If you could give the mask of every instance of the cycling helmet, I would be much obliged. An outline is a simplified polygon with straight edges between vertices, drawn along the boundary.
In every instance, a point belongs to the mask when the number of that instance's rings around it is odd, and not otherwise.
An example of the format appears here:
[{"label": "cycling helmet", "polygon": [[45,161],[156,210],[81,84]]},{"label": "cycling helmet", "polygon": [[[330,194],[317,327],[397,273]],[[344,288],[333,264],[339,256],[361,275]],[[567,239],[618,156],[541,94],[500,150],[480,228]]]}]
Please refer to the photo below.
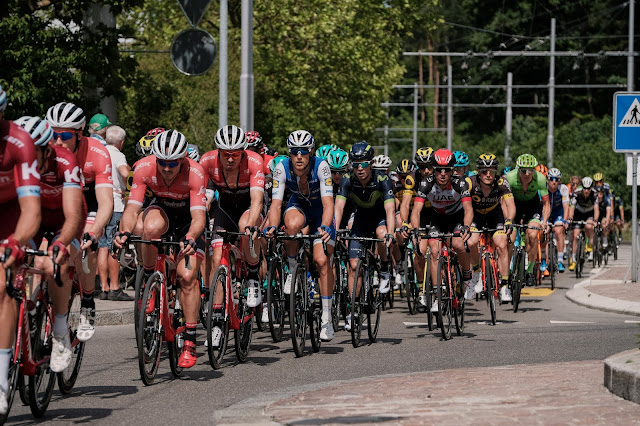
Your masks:
[{"label": "cycling helmet", "polygon": [[156,136],[160,133],[161,133],[165,131],[165,129],[161,127],[157,127],[148,131],[146,135],[151,136]]},{"label": "cycling helmet", "polygon": [[153,140],[153,154],[160,160],[175,160],[186,157],[187,152],[187,146],[188,144],[185,136],[176,130],[168,130],[161,133]]},{"label": "cycling helmet", "polygon": [[467,154],[465,152],[461,151],[454,151],[454,156],[456,160],[454,167],[464,167],[469,165],[469,158]]},{"label": "cycling helmet", "polygon": [[234,125],[227,125],[218,130],[215,137],[215,142],[218,150],[244,150],[247,146],[247,140],[245,134],[242,129]]},{"label": "cycling helmet", "polygon": [[541,173],[546,177],[548,172],[548,168],[543,164],[538,164],[540,165],[536,166],[535,170]]},{"label": "cycling helmet", "polygon": [[84,128],[86,122],[86,118],[82,109],[74,104],[62,102],[50,107],[47,112],[46,117],[52,127],[65,128],[80,130]]},{"label": "cycling helmet", "polygon": [[201,161],[200,160],[200,154],[198,145],[192,144],[188,144],[187,147],[187,157],[197,162]]},{"label": "cycling helmet", "polygon": [[415,170],[416,166],[414,162],[411,160],[406,158],[402,160],[399,163],[396,168],[396,172],[400,175],[406,175],[410,173]]},{"label": "cycling helmet", "polygon": [[296,130],[290,134],[287,140],[287,148],[305,148],[310,149],[314,147],[315,145],[313,136],[306,130]]},{"label": "cycling helmet", "polygon": [[414,157],[415,162],[417,165],[422,167],[427,166],[431,163],[434,150],[430,147],[425,147],[417,150]]},{"label": "cycling helmet", "polygon": [[516,166],[520,168],[535,168],[538,164],[536,159],[533,155],[529,154],[523,154],[518,157],[516,162]]},{"label": "cycling helmet", "polygon": [[562,176],[562,174],[560,170],[556,168],[552,168],[548,170],[547,177],[550,178],[556,178],[560,179]]},{"label": "cycling helmet", "polygon": [[373,158],[372,163],[372,167],[373,169],[386,171],[391,165],[392,161],[388,156],[384,155],[378,155]]},{"label": "cycling helmet", "polygon": [[269,166],[271,174],[273,174],[274,171],[278,164],[284,160],[284,159],[288,159],[289,157],[285,155],[279,155],[275,157],[274,157],[270,163]]},{"label": "cycling helmet", "polygon": [[497,169],[499,165],[499,160],[494,154],[490,153],[485,153],[480,155],[476,162],[476,166],[478,169],[485,168],[493,168]]},{"label": "cycling helmet", "polygon": [[267,145],[263,145],[261,150],[261,154],[265,155],[274,156],[274,157],[278,155],[278,153],[276,149],[268,147]]},{"label": "cycling helmet", "polygon": [[602,181],[604,178],[602,173],[595,173],[593,176],[593,180],[597,182],[598,181]]},{"label": "cycling helmet", "polygon": [[357,141],[352,147],[349,153],[349,157],[351,161],[369,161],[373,159],[374,155],[374,151],[372,147],[365,141]]},{"label": "cycling helmet", "polygon": [[592,178],[587,176],[587,177],[582,178],[582,182],[581,180],[583,190],[584,189],[589,189],[591,188],[593,184],[593,180]]},{"label": "cycling helmet", "polygon": [[7,98],[6,93],[3,89],[1,85],[0,88],[0,112],[2,112],[6,109],[7,105]]},{"label": "cycling helmet", "polygon": [[245,135],[247,142],[247,147],[258,148],[262,148],[264,144],[261,135],[256,131],[249,131],[245,133]]},{"label": "cycling helmet", "polygon": [[333,150],[337,148],[337,146],[332,144],[331,146],[329,144],[318,147],[315,154],[316,156],[326,160],[328,156],[329,153]]},{"label": "cycling helmet", "polygon": [[503,168],[502,173],[504,175],[508,173],[512,170],[511,167],[506,166],[506,167]]},{"label": "cycling helmet", "polygon": [[329,166],[332,171],[337,171],[346,172],[349,159],[349,156],[347,152],[339,148],[338,148],[329,152],[327,159]]},{"label": "cycling helmet", "polygon": [[135,150],[136,153],[140,158],[152,155],[152,148],[153,142],[157,136],[151,135],[142,136],[136,145]]},{"label": "cycling helmet", "polygon": [[53,129],[49,122],[38,117],[24,116],[15,121],[16,124],[24,128],[29,134],[33,140],[35,145],[41,147],[45,147],[53,138]]},{"label": "cycling helmet", "polygon": [[447,167],[451,168],[456,164],[456,160],[453,153],[447,149],[440,149],[435,151],[433,155],[434,159],[434,166],[439,167]]}]

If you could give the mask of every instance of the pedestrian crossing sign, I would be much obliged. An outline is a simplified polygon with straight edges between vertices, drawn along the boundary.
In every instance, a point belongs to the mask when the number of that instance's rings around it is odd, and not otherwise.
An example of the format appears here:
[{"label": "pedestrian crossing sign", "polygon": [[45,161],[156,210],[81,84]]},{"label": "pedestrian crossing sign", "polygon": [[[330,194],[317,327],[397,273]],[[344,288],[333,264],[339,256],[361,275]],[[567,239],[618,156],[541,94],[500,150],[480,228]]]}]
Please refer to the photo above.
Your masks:
[{"label": "pedestrian crossing sign", "polygon": [[640,152],[640,92],[617,92],[614,94],[613,107],[613,150],[616,152]]}]

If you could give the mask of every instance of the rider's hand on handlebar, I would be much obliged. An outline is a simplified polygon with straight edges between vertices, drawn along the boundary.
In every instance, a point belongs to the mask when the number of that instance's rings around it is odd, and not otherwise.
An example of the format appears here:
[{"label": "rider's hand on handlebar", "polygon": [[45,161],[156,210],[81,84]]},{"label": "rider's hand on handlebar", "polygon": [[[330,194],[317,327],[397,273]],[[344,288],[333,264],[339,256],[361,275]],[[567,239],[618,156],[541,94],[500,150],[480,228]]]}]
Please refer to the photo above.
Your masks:
[{"label": "rider's hand on handlebar", "polygon": [[245,229],[245,234],[253,239],[256,239],[258,236],[259,231],[259,227],[255,226],[246,226]]},{"label": "rider's hand on handlebar", "polygon": [[196,250],[196,241],[192,236],[188,235],[187,234],[181,242],[180,241],[181,254],[185,257],[195,254]]},{"label": "rider's hand on handlebar", "polygon": [[330,233],[331,229],[325,225],[321,225],[317,230],[318,233],[325,244],[329,242],[331,238],[331,234]]},{"label": "rider's hand on handlebar", "polygon": [[129,232],[125,232],[117,231],[113,240],[114,244],[118,249],[122,249],[127,240],[131,235],[131,233]]},{"label": "rider's hand on handlebar", "polygon": [[387,247],[390,247],[391,245],[392,244],[396,242],[396,241],[393,234],[391,233],[387,233],[385,236],[385,243]]},{"label": "rider's hand on handlebar", "polygon": [[463,225],[460,230],[460,237],[461,237],[463,242],[464,242],[468,241],[471,236],[470,227],[465,225]]},{"label": "rider's hand on handlebar", "polygon": [[276,232],[276,227],[274,226],[270,226],[266,228],[265,228],[263,232],[264,236],[267,238],[273,238]]},{"label": "rider's hand on handlebar", "polygon": [[24,252],[20,246],[18,241],[11,235],[0,243],[0,250],[3,254],[6,249],[11,249],[9,258],[3,263],[3,267],[6,269],[15,264],[20,265],[24,257]]},{"label": "rider's hand on handlebar", "polygon": [[412,229],[411,225],[409,223],[403,222],[402,225],[401,230],[401,234],[404,239],[408,239],[409,237],[409,233]]},{"label": "rider's hand on handlebar", "polygon": [[49,246],[48,251],[49,255],[53,257],[54,246],[59,248],[58,254],[56,259],[53,259],[54,263],[58,265],[62,265],[66,263],[69,257],[69,253],[66,246],[59,241],[55,241],[54,243]]},{"label": "rider's hand on handlebar", "polygon": [[83,236],[83,243],[80,248],[81,250],[85,250],[91,248],[92,251],[96,251],[98,243],[98,239],[94,233],[90,232],[85,232]]}]

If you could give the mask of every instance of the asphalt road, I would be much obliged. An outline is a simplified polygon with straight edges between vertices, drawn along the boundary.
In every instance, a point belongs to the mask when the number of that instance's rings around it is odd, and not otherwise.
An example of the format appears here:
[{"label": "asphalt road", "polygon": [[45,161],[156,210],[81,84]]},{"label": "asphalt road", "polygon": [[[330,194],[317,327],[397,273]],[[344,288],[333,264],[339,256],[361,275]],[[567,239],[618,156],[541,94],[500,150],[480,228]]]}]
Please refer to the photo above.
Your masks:
[{"label": "asphalt road", "polygon": [[[44,419],[45,424],[97,423],[106,424],[211,424],[214,412],[260,394],[310,384],[395,373],[422,372],[428,377],[429,371],[465,367],[479,367],[584,360],[601,360],[611,355],[637,346],[640,329],[634,317],[595,311],[575,305],[566,299],[564,294],[576,281],[575,276],[567,273],[560,276],[558,289],[548,296],[522,297],[521,311],[514,314],[508,306],[498,307],[498,325],[490,325],[489,311],[484,301],[467,304],[466,329],[463,336],[454,335],[451,341],[442,341],[438,333],[427,331],[425,315],[410,316],[405,304],[397,304],[395,309],[383,312],[378,343],[352,348],[348,332],[339,331],[332,342],[324,343],[319,352],[296,359],[288,339],[274,345],[269,334],[255,331],[248,362],[237,364],[231,342],[223,369],[212,371],[203,348],[204,332],[200,329],[198,364],[179,379],[172,378],[167,359],[163,359],[156,383],[152,386],[144,386],[139,377],[133,326],[99,327],[94,337],[87,346],[80,376],[71,395],[62,398],[57,388]],[[26,424],[34,421],[29,409],[16,398],[8,424]],[[482,368],[477,368],[477,374],[482,374]]]}]

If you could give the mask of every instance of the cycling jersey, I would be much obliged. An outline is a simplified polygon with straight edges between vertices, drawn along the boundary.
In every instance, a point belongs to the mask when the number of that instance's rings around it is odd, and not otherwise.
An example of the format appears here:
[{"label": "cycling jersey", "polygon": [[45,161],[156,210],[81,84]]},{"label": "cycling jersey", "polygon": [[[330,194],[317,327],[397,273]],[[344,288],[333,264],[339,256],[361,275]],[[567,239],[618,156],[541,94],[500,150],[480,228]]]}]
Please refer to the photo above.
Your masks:
[{"label": "cycling jersey", "polygon": [[458,176],[452,175],[449,183],[443,188],[436,182],[436,178],[432,175],[425,178],[421,181],[417,191],[415,202],[419,202],[423,203],[428,200],[436,213],[444,215],[452,214],[463,210],[462,202],[471,201],[471,198],[467,182]]},{"label": "cycling jersey", "polygon": [[393,202],[394,197],[391,180],[383,171],[373,170],[371,177],[367,183],[363,185],[355,175],[345,175],[342,179],[337,197],[345,200],[350,199],[355,203],[357,213],[363,210],[368,210],[382,207],[386,202]]},{"label": "cycling jersey", "polygon": [[569,191],[568,187],[564,184],[559,184],[555,192],[548,190],[549,199],[552,213],[551,216],[555,216],[554,213],[558,213],[563,214],[563,205],[570,203],[569,195]]},{"label": "cycling jersey", "polygon": [[[133,184],[133,178],[135,169],[140,162],[144,160],[143,158],[136,161],[131,168],[128,175],[126,182],[126,187],[124,196],[124,200],[128,200],[131,189],[131,185]],[[154,195],[148,187],[145,193],[145,202],[149,201]]]},{"label": "cycling jersey", "polygon": [[501,201],[504,199],[511,199],[513,196],[511,189],[507,180],[500,177],[495,177],[488,195],[485,195],[480,182],[480,177],[477,175],[473,175],[465,179],[470,189],[470,194],[474,211],[475,212],[484,215],[496,210],[495,209],[501,206]]},{"label": "cycling jersey", "polygon": [[[605,182],[599,187],[602,187],[605,195],[605,197],[610,197],[610,192],[611,188],[609,183]],[[598,187],[598,186],[594,184],[594,188]]]},{"label": "cycling jersey", "polygon": [[606,209],[612,206],[611,202],[610,197],[604,196],[602,200],[597,202],[598,204],[600,214],[600,218],[602,218],[606,216]]},{"label": "cycling jersey", "polygon": [[303,200],[313,208],[322,208],[321,198],[327,196],[333,197],[333,183],[329,166],[327,162],[315,156],[311,156],[307,181],[309,193],[303,194],[299,187],[300,177],[296,176],[293,170],[293,166],[289,158],[285,159],[278,164],[273,174],[273,189],[272,195],[273,199],[284,200],[285,189],[289,189],[293,194],[292,198]]},{"label": "cycling jersey", "polygon": [[533,179],[529,184],[526,190],[525,190],[521,181],[520,181],[518,168],[507,173],[506,178],[510,186],[515,201],[529,201],[538,196],[538,191],[541,200],[545,202],[548,198],[548,193],[545,176],[541,172],[534,171]]},{"label": "cycling jersey", "polygon": [[0,160],[0,205],[24,196],[40,196],[40,177],[37,164],[35,146],[29,134],[16,124],[7,120],[0,120],[0,152],[2,156]]},{"label": "cycling jersey", "polygon": [[263,172],[265,176],[270,175],[271,173],[270,166],[272,161],[274,160],[275,156],[264,153],[263,155],[262,153],[263,167]]},{"label": "cycling jersey", "polygon": [[585,197],[585,196],[581,187],[575,191],[571,201],[571,206],[573,206],[577,212],[584,213],[588,213],[593,212],[596,201],[596,196],[594,191],[591,191],[589,195]]},{"label": "cycling jersey", "polygon": [[83,189],[87,207],[89,212],[97,212],[98,208],[98,203],[95,192],[95,188],[106,187],[113,190],[111,159],[107,150],[100,142],[93,138],[82,136],[79,142],[75,153],[78,163],[82,167],[83,185]]}]

